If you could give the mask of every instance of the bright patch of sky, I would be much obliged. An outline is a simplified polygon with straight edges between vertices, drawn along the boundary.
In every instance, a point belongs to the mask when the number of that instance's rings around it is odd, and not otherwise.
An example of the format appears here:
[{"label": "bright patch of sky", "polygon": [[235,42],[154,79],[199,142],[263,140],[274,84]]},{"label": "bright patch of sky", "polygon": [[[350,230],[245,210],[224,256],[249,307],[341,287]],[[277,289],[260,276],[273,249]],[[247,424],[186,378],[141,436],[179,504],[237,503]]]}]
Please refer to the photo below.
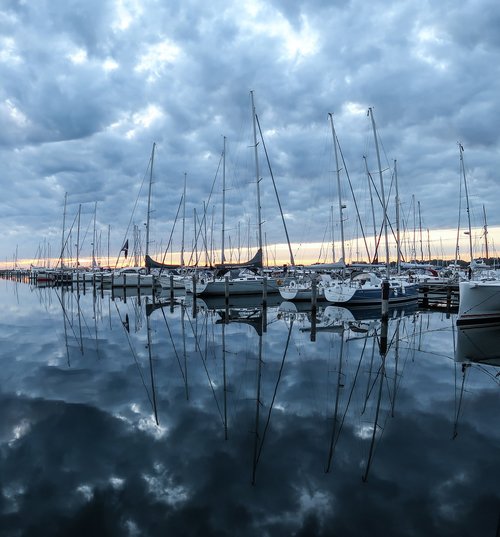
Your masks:
[{"label": "bright patch of sky", "polygon": [[140,17],[143,11],[140,0],[115,0],[116,19],[113,24],[113,29],[123,31],[128,29],[136,19]]},{"label": "bright patch of sky", "polygon": [[159,78],[168,64],[173,64],[179,56],[181,52],[180,48],[174,43],[167,39],[166,39],[152,45],[148,46],[146,51],[140,58],[135,70],[140,73],[146,73],[149,81],[153,81]]},{"label": "bright patch of sky", "polygon": [[300,60],[316,53],[318,49],[318,35],[310,26],[307,16],[301,15],[300,31],[295,30],[291,24],[280,12],[275,10],[272,5],[256,0],[252,0],[243,3],[242,9],[245,15],[241,17],[240,25],[245,33],[253,34],[256,39],[264,37],[275,38],[282,42],[281,55],[282,60]]},{"label": "bright patch of sky", "polygon": [[22,62],[22,59],[17,50],[16,44],[14,39],[10,37],[5,37],[0,40],[0,62],[4,62],[8,64],[18,64]]}]

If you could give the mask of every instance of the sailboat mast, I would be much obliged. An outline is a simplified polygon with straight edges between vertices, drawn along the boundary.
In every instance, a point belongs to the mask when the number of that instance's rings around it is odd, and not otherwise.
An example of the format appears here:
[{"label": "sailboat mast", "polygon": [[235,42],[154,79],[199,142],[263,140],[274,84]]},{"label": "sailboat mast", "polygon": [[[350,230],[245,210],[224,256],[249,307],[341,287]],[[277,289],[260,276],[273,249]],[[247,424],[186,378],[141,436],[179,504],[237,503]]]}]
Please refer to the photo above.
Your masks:
[{"label": "sailboat mast", "polygon": [[400,275],[401,259],[400,236],[400,205],[398,185],[397,166],[397,162],[395,158],[394,163],[395,190],[396,219],[396,225],[397,259],[397,274]]},{"label": "sailboat mast", "polygon": [[64,260],[65,238],[66,213],[67,201],[67,191],[65,194],[64,203],[63,216],[62,233],[61,248],[60,259],[61,269],[64,269]]},{"label": "sailboat mast", "polygon": [[238,253],[237,262],[240,263],[241,257],[241,223],[239,220],[238,223],[237,231],[238,237]]},{"label": "sailboat mast", "polygon": [[385,243],[386,257],[386,275],[389,279],[389,260],[390,262],[389,253],[388,233],[387,224],[387,210],[385,198],[383,177],[381,165],[379,148],[374,117],[372,107],[369,108],[369,113],[371,120],[375,143],[376,152],[379,174],[381,189],[381,195],[383,206],[383,222]]},{"label": "sailboat mast", "polygon": [[197,268],[198,264],[198,249],[197,240],[198,236],[197,227],[197,215],[196,208],[193,209],[194,229],[194,237],[195,245],[194,243],[195,257],[195,265]]},{"label": "sailboat mast", "polygon": [[415,200],[415,196],[413,193],[412,198],[413,222],[413,232],[412,253],[412,261],[416,261],[417,257],[416,252],[416,209]]},{"label": "sailboat mast", "polygon": [[108,269],[110,266],[110,234],[111,226],[112,225],[108,224],[107,243],[107,263]]},{"label": "sailboat mast", "polygon": [[77,233],[76,255],[76,268],[78,271],[80,265],[79,260],[80,237],[80,228],[81,208],[81,204],[79,204],[78,216]]},{"label": "sailboat mast", "polygon": [[205,251],[205,266],[209,266],[209,253],[208,249],[207,222],[207,212],[206,201],[203,201],[204,212],[202,213],[204,214],[203,219],[204,241]]},{"label": "sailboat mast", "polygon": [[[336,167],[337,184],[338,192],[338,197],[339,213],[340,223],[341,245],[341,251],[342,259],[345,264],[345,248],[344,237],[343,216],[342,211],[344,207],[342,203],[341,195],[340,172],[339,164],[338,160],[337,139],[333,119],[333,114],[329,112],[329,116],[331,127],[334,147],[334,151]],[[344,268],[342,268],[342,278],[344,275]],[[332,225],[333,227],[333,220]]]},{"label": "sailboat mast", "polygon": [[94,269],[96,266],[96,220],[97,202],[95,202],[94,210],[93,231],[92,255],[92,268]]},{"label": "sailboat mast", "polygon": [[424,259],[423,256],[423,248],[422,229],[421,210],[420,205],[420,201],[418,201],[418,206],[419,226],[420,246],[421,259],[422,263]]},{"label": "sailboat mast", "polygon": [[252,114],[253,129],[254,147],[255,169],[256,178],[257,198],[257,207],[258,229],[258,246],[260,251],[263,251],[262,230],[261,208],[260,187],[260,174],[259,167],[258,150],[257,137],[256,116],[256,112],[254,102],[254,96],[253,91],[250,91],[251,96]]},{"label": "sailboat mast", "polygon": [[[147,219],[146,226],[146,234],[145,251],[145,255],[147,259],[149,252],[150,223],[151,199],[152,186],[153,178],[153,169],[155,148],[156,144],[153,142],[151,157],[150,168],[150,177],[148,193]],[[149,266],[147,270],[148,274],[150,271]]]},{"label": "sailboat mast", "polygon": [[375,214],[373,198],[372,191],[372,181],[370,173],[368,168],[367,161],[366,157],[364,155],[363,157],[365,164],[365,168],[367,176],[369,191],[370,200],[372,215],[373,234],[374,242],[374,248],[373,259],[374,263],[378,256],[378,240],[377,236],[378,236],[375,218]]},{"label": "sailboat mast", "polygon": [[222,189],[222,226],[221,249],[221,263],[224,264],[225,262],[225,206],[226,184],[226,138],[224,135],[223,140],[223,159],[222,182],[223,182]]},{"label": "sailboat mast", "polygon": [[483,205],[483,209],[484,225],[483,230],[484,228],[485,248],[485,252],[486,260],[490,259],[489,258],[488,243],[488,239],[487,234],[488,236],[487,224],[485,208],[484,203]]},{"label": "sailboat mast", "polygon": [[187,177],[186,179],[187,174],[184,172],[184,176],[183,199],[183,208],[182,229],[181,250],[180,263],[183,268],[185,263],[184,257],[185,243],[185,231],[186,209],[186,185]]},{"label": "sailboat mast", "polygon": [[[460,157],[460,162],[464,183],[464,187],[466,199],[466,208],[468,220],[468,232],[465,233],[469,235],[469,248],[470,262],[472,263],[473,259],[472,238],[471,228],[470,209],[469,202],[468,189],[465,171],[465,167],[463,158],[463,154],[464,150],[462,145],[463,144],[459,143]],[[469,272],[469,280],[471,277],[470,270]]]},{"label": "sailboat mast", "polygon": [[331,205],[330,207],[330,211],[331,231],[331,235],[332,255],[332,262],[334,263],[336,262],[335,247],[334,226],[333,205]]}]

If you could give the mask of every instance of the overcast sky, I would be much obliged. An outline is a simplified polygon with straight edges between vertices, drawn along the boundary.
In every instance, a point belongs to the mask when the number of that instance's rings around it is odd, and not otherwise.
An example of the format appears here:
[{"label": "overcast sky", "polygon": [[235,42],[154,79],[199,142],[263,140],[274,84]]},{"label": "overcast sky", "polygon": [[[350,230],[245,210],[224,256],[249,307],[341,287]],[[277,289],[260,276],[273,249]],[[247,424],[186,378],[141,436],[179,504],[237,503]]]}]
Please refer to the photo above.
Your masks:
[{"label": "overcast sky", "polygon": [[[473,228],[483,226],[483,204],[490,230],[499,225],[499,112],[496,105],[500,94],[500,7],[497,0],[374,2],[310,0],[306,2],[280,0],[228,2],[129,0],[3,0],[0,9],[0,90],[1,224],[0,259],[32,258],[42,251],[57,257],[61,249],[64,199],[67,192],[66,227],[73,252],[77,239],[77,214],[81,204],[80,243],[82,255],[90,255],[95,203],[97,240],[104,256],[110,231],[111,256],[115,258],[126,237],[132,241],[134,223],[144,239],[147,209],[148,167],[153,141],[157,144],[153,171],[151,248],[155,253],[166,247],[180,203],[186,173],[186,249],[191,250],[195,209],[201,221],[205,204],[208,209],[207,229],[215,228],[214,246],[220,245],[223,135],[227,138],[226,165],[226,247],[256,242],[256,190],[250,93],[254,90],[255,106],[294,250],[299,260],[307,242],[330,240],[332,214],[336,239],[339,235],[338,199],[332,136],[327,114],[331,111],[345,163],[340,165],[347,240],[360,232],[345,170],[349,175],[367,235],[372,229],[365,160],[376,184],[380,185],[368,108],[372,107],[378,131],[386,196],[395,197],[391,174],[396,159],[403,228],[412,233],[415,226],[433,232],[433,253],[439,253],[440,230],[457,228],[461,187],[458,140],[463,146]],[[259,151],[263,236],[268,245],[286,241],[265,155]],[[179,252],[182,226],[178,219],[173,237],[173,249]]]}]

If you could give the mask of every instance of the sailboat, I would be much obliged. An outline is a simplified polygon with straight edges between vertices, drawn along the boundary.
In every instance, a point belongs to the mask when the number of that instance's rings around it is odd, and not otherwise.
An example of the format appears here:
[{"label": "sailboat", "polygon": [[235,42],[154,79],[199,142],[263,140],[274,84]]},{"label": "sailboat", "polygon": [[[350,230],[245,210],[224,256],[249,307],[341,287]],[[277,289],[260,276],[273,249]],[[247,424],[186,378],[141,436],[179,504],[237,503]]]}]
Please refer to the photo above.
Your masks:
[{"label": "sailboat", "polygon": [[[170,237],[161,262],[153,260],[146,252],[145,261],[145,265],[148,271],[154,270],[158,282],[162,289],[174,290],[175,289],[180,289],[184,290],[185,286],[181,269],[185,267],[184,256],[185,215],[186,209],[186,190],[187,174],[184,172],[184,182],[183,193],[178,207]],[[173,234],[181,206],[182,206],[182,239],[180,257],[180,264],[168,264],[164,262],[169,248],[171,246]],[[148,196],[151,197],[151,191]]]},{"label": "sailboat", "polygon": [[[150,272],[150,268],[146,265],[145,267],[137,266],[129,266],[115,269],[114,271],[100,276],[100,283],[103,285],[110,285],[113,287],[151,287],[156,284],[154,276]],[[150,173],[149,178],[148,205],[147,210],[146,233],[146,246],[145,259],[147,262],[149,255],[150,212],[151,196],[153,177],[153,168],[156,144],[157,143],[153,143],[149,166]],[[120,253],[123,252],[126,259],[128,257],[129,245],[128,238],[126,239]]]},{"label": "sailboat", "polygon": [[225,162],[226,150],[224,137],[223,166],[223,199],[222,222],[221,265],[216,265],[216,269],[212,277],[205,276],[185,280],[186,291],[201,296],[250,295],[269,293],[278,293],[279,279],[262,275],[263,263],[263,249],[260,186],[260,180],[257,135],[257,119],[253,91],[250,91],[251,100],[253,131],[253,140],[257,193],[258,249],[254,257],[245,263],[230,264],[225,262],[224,242],[225,231],[224,227],[225,211]]},{"label": "sailboat", "polygon": [[500,280],[492,279],[473,279],[473,273],[472,269],[474,261],[473,256],[469,202],[467,185],[463,155],[464,150],[462,144],[459,143],[460,157],[460,165],[463,178],[467,205],[468,225],[468,231],[465,233],[469,236],[470,264],[468,275],[469,279],[459,283],[459,308],[457,321],[457,325],[474,324],[478,325],[494,323],[500,321]]},{"label": "sailboat", "polygon": [[[340,170],[338,156],[338,143],[333,120],[333,113],[328,113],[333,139],[336,170],[341,239],[341,258],[338,262],[316,264],[304,267],[304,271],[308,270],[308,276],[297,281],[293,279],[289,281],[284,285],[280,286],[279,291],[282,297],[286,300],[306,300],[311,301],[313,298],[313,292],[316,291],[317,298],[321,299],[325,299],[324,290],[333,283],[332,278],[329,274],[318,274],[322,272],[337,270],[341,272],[343,278],[346,266],[345,263],[345,250],[343,220],[343,210],[346,206],[342,203],[340,183]],[[333,214],[332,216],[332,229],[333,227]]]},{"label": "sailboat", "polygon": [[368,113],[371,119],[378,165],[380,181],[380,193],[383,206],[383,225],[386,255],[386,274],[384,279],[371,272],[365,272],[353,271],[348,280],[336,282],[324,290],[326,300],[336,304],[361,306],[366,305],[381,305],[386,314],[388,305],[404,303],[418,300],[418,284],[408,282],[401,278],[391,277],[390,272],[388,235],[387,224],[387,210],[377,133],[372,108],[369,108]]}]

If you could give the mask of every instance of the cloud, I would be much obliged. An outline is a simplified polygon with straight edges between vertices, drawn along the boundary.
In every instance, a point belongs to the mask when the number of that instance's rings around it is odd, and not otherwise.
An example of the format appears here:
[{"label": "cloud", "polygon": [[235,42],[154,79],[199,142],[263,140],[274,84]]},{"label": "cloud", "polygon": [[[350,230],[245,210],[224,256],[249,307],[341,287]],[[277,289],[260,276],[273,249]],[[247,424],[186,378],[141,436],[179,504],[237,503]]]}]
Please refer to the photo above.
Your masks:
[{"label": "cloud", "polygon": [[[122,0],[101,2],[69,2],[8,3],[1,9],[0,74],[4,83],[0,92],[0,153],[4,167],[0,182],[12,186],[1,207],[2,227],[13,231],[1,242],[4,259],[18,247],[21,257],[32,257],[39,246],[60,225],[64,196],[68,192],[74,214],[79,203],[99,202],[98,226],[101,231],[112,225],[111,249],[116,252],[127,230],[153,142],[157,143],[155,196],[156,244],[170,234],[181,195],[184,173],[188,176],[187,214],[201,214],[217,170],[223,135],[227,137],[232,169],[231,197],[227,208],[233,243],[237,227],[251,225],[251,241],[255,246],[256,210],[249,90],[254,90],[257,111],[284,211],[292,216],[288,222],[292,243],[320,242],[338,194],[332,178],[333,145],[329,137],[328,112],[334,112],[338,135],[364,222],[370,222],[363,155],[368,156],[370,169],[376,171],[371,129],[364,112],[373,106],[384,151],[384,168],[398,161],[400,198],[408,208],[413,196],[421,203],[422,213],[436,243],[441,229],[457,226],[459,174],[457,140],[466,146],[468,166],[477,180],[470,192],[478,215],[484,203],[493,230],[497,224],[493,205],[499,137],[497,130],[498,58],[497,11],[493,2],[430,5],[418,3],[299,3],[247,1],[231,7],[224,3],[171,2],[167,5]],[[269,244],[283,242],[284,237],[265,158],[261,153],[263,219]],[[354,204],[343,171],[350,236],[357,234]],[[211,204],[215,228],[220,227],[220,178]],[[37,207],[38,199],[49,199],[41,215]],[[442,194],[430,194],[435,184],[442,184]],[[411,233],[411,223],[405,222],[406,233]],[[177,251],[180,238],[173,236]]]}]

